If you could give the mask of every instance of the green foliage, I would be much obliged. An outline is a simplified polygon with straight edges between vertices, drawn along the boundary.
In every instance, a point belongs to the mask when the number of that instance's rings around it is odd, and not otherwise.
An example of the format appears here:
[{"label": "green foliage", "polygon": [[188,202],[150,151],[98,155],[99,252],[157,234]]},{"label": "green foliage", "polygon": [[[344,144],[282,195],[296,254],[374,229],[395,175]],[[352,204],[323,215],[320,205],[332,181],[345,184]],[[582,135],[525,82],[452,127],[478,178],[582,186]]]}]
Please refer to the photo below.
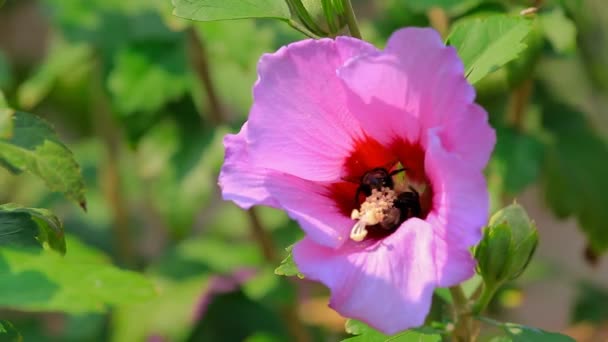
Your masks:
[{"label": "green foliage", "polygon": [[347,333],[358,336],[348,338],[342,341],[357,342],[434,342],[438,342],[442,341],[441,335],[431,329],[425,328],[408,330],[391,336],[383,334],[371,328],[362,322],[351,319],[348,319],[345,325],[345,329]]},{"label": "green foliage", "polygon": [[563,10],[559,7],[558,7],[546,13],[542,13],[539,17],[543,32],[555,51],[561,53],[573,53],[576,48],[576,38],[577,32],[576,27],[572,21],[565,15]]},{"label": "green foliage", "polygon": [[0,246],[8,246],[12,247],[17,246],[31,247],[32,245],[37,246],[42,246],[59,252],[65,255],[66,249],[63,226],[59,219],[49,211],[45,209],[35,208],[26,208],[11,204],[0,205]]},{"label": "green foliage", "polygon": [[21,335],[15,328],[12,323],[6,320],[0,320],[0,341],[9,342],[19,342],[23,341],[23,337]]},{"label": "green foliage", "polygon": [[62,192],[70,199],[78,203],[81,207],[86,208],[85,192],[83,179],[78,165],[74,159],[72,153],[64,144],[60,142],[51,126],[43,120],[31,114],[4,109],[0,115],[1,121],[5,122],[7,116],[12,118],[12,128],[10,136],[0,136],[0,163],[8,167],[12,171],[27,171],[41,178],[52,191]]},{"label": "green foliage", "polygon": [[608,318],[608,293],[606,289],[586,281],[580,283],[578,287],[578,293],[572,314],[572,321],[576,323],[581,322],[587,322],[600,323],[606,321]]},{"label": "green foliage", "polygon": [[153,42],[142,45],[129,46],[118,51],[115,57],[115,66],[111,71],[108,77],[108,89],[114,98],[114,102],[119,112],[126,115],[153,113],[163,108],[167,103],[177,100],[186,93],[189,88],[189,81],[186,58],[183,49],[178,40],[174,42]]},{"label": "green foliage", "polygon": [[465,66],[465,73],[469,82],[475,83],[515,58],[527,47],[522,42],[531,30],[530,20],[523,18],[500,15],[495,15],[483,19],[475,18],[462,20],[455,24],[447,40],[449,44],[456,48]]},{"label": "green foliage", "polygon": [[544,158],[545,146],[543,142],[535,136],[528,133],[510,128],[499,128],[497,131],[497,143],[495,147],[494,154],[490,166],[494,176],[500,177],[504,191],[510,194],[516,194],[522,192],[527,186],[536,182],[540,174]]},{"label": "green foliage", "polygon": [[544,331],[540,329],[534,328],[512,323],[504,323],[482,317],[480,320],[488,324],[501,328],[507,335],[507,337],[501,337],[496,341],[523,342],[533,341],[536,342],[574,342],[574,339],[562,334]]},{"label": "green foliage", "polygon": [[[1,90],[0,93],[0,109],[6,108],[7,106],[6,100],[4,95]],[[3,122],[4,121],[0,122],[0,127],[3,127],[1,126],[3,123]],[[0,128],[0,132],[1,132],[1,128]],[[1,134],[3,133],[0,133]]]},{"label": "green foliage", "polygon": [[227,0],[173,0],[174,10],[174,15],[187,19],[202,21],[207,21],[248,18],[269,18],[286,19],[290,18],[290,13],[289,8],[284,0],[261,0],[255,1]]},{"label": "green foliage", "polygon": [[24,109],[31,109],[39,104],[43,99],[47,97],[60,78],[77,73],[79,69],[90,67],[90,61],[93,52],[90,47],[84,44],[71,45],[60,41],[54,41],[44,63],[38,69],[27,81],[20,84],[17,94],[19,106]]},{"label": "green foliage", "polygon": [[155,290],[147,279],[136,273],[122,270],[103,262],[92,262],[80,261],[77,255],[68,254],[65,258],[50,252],[35,253],[3,248],[0,252],[0,306],[27,311],[61,311],[73,313],[98,312],[104,312],[108,306],[145,300],[155,297]]},{"label": "green foliage", "polygon": [[445,10],[450,14],[454,15],[458,15],[463,13],[479,5],[485,1],[481,0],[415,0],[411,0],[404,3],[405,6],[417,12],[426,12],[435,7],[441,8]]},{"label": "green foliage", "polygon": [[301,279],[305,277],[299,271],[295,262],[293,258],[292,252],[293,246],[288,246],[290,247],[286,248],[288,254],[278,267],[274,270],[275,274],[285,276],[296,276]]},{"label": "green foliage", "polygon": [[597,135],[582,114],[562,104],[550,102],[543,106],[543,121],[546,128],[553,136],[553,142],[547,147],[546,159],[542,175],[545,197],[552,210],[560,217],[575,216],[587,238],[588,243],[594,252],[601,253],[608,249],[608,234],[606,234],[606,222],[608,222],[608,213],[605,209],[605,197],[608,192],[608,164],[600,161],[608,160],[608,147],[605,141]]}]

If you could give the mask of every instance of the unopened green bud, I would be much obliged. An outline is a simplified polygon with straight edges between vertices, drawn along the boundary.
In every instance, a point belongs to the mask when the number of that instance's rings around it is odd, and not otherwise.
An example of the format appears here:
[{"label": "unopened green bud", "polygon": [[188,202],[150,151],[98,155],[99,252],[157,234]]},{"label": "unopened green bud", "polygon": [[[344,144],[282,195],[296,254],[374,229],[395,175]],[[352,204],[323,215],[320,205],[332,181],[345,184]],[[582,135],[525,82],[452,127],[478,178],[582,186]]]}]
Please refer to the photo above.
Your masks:
[{"label": "unopened green bud", "polygon": [[502,209],[492,216],[488,226],[484,231],[484,235],[482,240],[475,250],[475,256],[478,262],[478,271],[482,276],[486,285],[494,287],[506,281],[517,278],[526,268],[536,248],[538,241],[538,234],[534,223],[520,205],[515,203]]}]

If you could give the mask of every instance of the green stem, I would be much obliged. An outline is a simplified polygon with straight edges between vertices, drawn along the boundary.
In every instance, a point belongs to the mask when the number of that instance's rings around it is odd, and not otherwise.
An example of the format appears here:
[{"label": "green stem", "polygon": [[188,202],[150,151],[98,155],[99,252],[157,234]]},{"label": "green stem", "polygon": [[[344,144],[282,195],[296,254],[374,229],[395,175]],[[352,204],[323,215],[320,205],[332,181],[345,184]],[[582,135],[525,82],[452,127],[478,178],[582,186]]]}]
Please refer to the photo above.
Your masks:
[{"label": "green stem", "polygon": [[[312,33],[317,36],[326,36],[326,33],[321,29],[310,15],[305,7],[301,1],[302,0],[287,0],[287,3],[291,10],[301,21],[303,25],[299,25],[306,28],[306,30]],[[292,27],[297,28],[293,24]],[[296,21],[292,19],[291,21]]]},{"label": "green stem", "polygon": [[464,311],[466,308],[467,303],[467,299],[464,293],[464,292],[460,286],[454,286],[449,288],[456,311],[459,312]]},{"label": "green stem", "polygon": [[307,36],[314,39],[318,39],[322,37],[314,33],[309,30],[303,25],[298,22],[298,21],[291,19],[287,23],[293,28]]},{"label": "green stem", "polygon": [[343,0],[343,2],[345,10],[345,15],[347,23],[351,36],[362,40],[362,36],[360,31],[358,25],[354,10],[350,0]]},{"label": "green stem", "polygon": [[498,286],[493,286],[491,287],[484,285],[483,290],[481,296],[477,302],[475,304],[473,308],[473,313],[474,315],[478,315],[482,313],[487,307],[494,296],[496,291],[498,288]]},{"label": "green stem", "polygon": [[461,286],[455,286],[449,288],[452,298],[454,309],[455,327],[453,333],[453,340],[458,342],[471,341],[475,341],[476,337],[476,334],[470,310],[469,301],[464,293]]}]

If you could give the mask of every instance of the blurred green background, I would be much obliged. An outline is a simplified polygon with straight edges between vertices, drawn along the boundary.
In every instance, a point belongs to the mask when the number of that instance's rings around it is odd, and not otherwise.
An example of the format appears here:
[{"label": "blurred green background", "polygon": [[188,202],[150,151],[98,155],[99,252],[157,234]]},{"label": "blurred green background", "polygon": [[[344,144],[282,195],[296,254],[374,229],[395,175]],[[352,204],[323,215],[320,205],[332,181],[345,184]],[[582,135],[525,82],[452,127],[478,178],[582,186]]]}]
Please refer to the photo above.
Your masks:
[{"label": "blurred green background", "polygon": [[[42,181],[28,174],[14,175],[0,168],[0,203],[13,202],[52,210],[63,221],[67,235],[67,259],[90,262],[86,270],[39,265],[56,280],[46,295],[44,282],[23,272],[5,256],[0,265],[0,318],[10,320],[26,341],[337,341],[344,337],[343,319],[326,307],[328,292],[317,284],[276,276],[273,271],[285,254],[284,249],[303,235],[284,213],[263,207],[247,213],[222,200],[216,182],[223,159],[222,136],[237,131],[247,117],[259,56],[305,37],[282,22],[265,18],[201,23],[173,17],[171,0],[7,0],[0,9],[0,87],[11,107],[40,115],[53,125],[80,165],[86,182],[87,213],[57,194],[49,192]],[[543,1],[521,57],[477,83],[478,101],[488,110],[499,139],[487,172],[494,210],[517,198],[539,225],[541,240],[537,256],[522,278],[504,288],[492,306],[493,315],[540,328],[564,332],[581,341],[598,341],[608,337],[608,264],[600,256],[608,246],[608,58],[608,4],[603,0]],[[517,14],[535,1],[455,1],[382,0],[354,2],[365,38],[381,48],[392,31],[405,26],[433,26],[446,37],[454,23],[499,13]],[[125,283],[111,264],[143,274]],[[85,282],[89,273],[107,272],[106,283]],[[311,0],[306,3],[315,11],[316,2]]]}]

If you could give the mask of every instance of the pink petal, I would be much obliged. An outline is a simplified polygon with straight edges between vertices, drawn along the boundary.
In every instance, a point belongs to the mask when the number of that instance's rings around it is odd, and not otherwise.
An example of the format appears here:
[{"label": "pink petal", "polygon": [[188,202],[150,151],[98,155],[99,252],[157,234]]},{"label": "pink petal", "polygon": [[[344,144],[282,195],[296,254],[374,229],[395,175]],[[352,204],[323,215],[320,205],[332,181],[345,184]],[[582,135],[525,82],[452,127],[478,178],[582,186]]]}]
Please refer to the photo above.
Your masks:
[{"label": "pink petal", "polygon": [[351,151],[353,140],[363,135],[359,124],[346,107],[346,95],[342,85],[336,75],[336,69],[353,56],[377,51],[374,47],[359,40],[343,37],[336,40],[326,39],[301,41],[282,48],[274,54],[267,54],[262,57],[258,66],[259,79],[254,88],[254,102],[249,118],[249,130],[247,138],[254,163],[259,166],[294,175],[304,179],[323,181],[339,179],[343,161]]},{"label": "pink petal", "polygon": [[245,123],[239,133],[235,135],[228,135],[224,138],[225,154],[225,159],[219,177],[219,185],[222,190],[222,195],[225,200],[231,200],[244,209],[248,209],[254,205],[265,205],[278,208],[278,204],[268,191],[265,185],[267,177],[273,179],[286,177],[276,172],[254,166],[251,162],[246,141],[247,131],[247,123]]},{"label": "pink petal", "polygon": [[308,181],[289,175],[255,166],[251,161],[245,138],[248,130],[247,122],[237,135],[227,135],[224,140],[226,151],[225,161],[219,176],[219,183],[224,199],[233,201],[241,207],[247,209],[254,205],[265,205],[286,210],[289,216],[298,222],[306,233],[319,244],[335,247],[341,244],[346,240],[349,230],[352,225],[352,220],[340,214],[334,201],[325,195],[327,191],[325,185]]},{"label": "pink petal", "polygon": [[472,277],[475,273],[476,262],[468,248],[460,246],[455,246],[446,241],[441,237],[436,234],[434,250],[435,262],[437,270],[437,275],[438,287],[449,287],[459,284]]},{"label": "pink petal", "polygon": [[326,195],[327,191],[325,185],[294,177],[291,177],[289,182],[279,181],[272,181],[267,183],[267,188],[273,197],[278,201],[281,208],[285,210],[290,217],[298,222],[309,238],[319,244],[333,248],[337,248],[347,240],[353,224],[352,220],[340,213],[335,201]]},{"label": "pink petal", "polygon": [[453,115],[457,114],[457,109],[473,102],[475,95],[475,89],[465,80],[464,67],[454,48],[445,46],[440,36],[435,30],[427,28],[406,28],[394,32],[388,40],[385,53],[397,56],[401,62],[401,66],[411,81],[411,89],[409,93],[419,98],[418,106],[418,113],[424,127],[431,128],[436,126]]},{"label": "pink petal", "polygon": [[473,104],[475,93],[474,88],[466,82],[464,68],[454,49],[445,46],[437,32],[431,29],[409,28],[397,31],[392,35],[384,52],[364,55],[352,59],[337,71],[349,91],[349,107],[367,133],[384,144],[388,144],[397,136],[416,143],[422,131],[445,126],[444,133],[440,136],[447,140],[445,147],[450,151],[466,155],[470,163],[481,169],[486,163],[493,146],[493,131],[487,123],[487,114],[478,106]]},{"label": "pink petal", "polygon": [[411,142],[417,142],[420,129],[417,116],[417,97],[407,95],[411,82],[406,72],[399,66],[399,62],[396,56],[384,54],[374,54],[355,58],[338,70],[338,74],[344,82],[345,86],[349,89],[348,106],[355,117],[360,121],[362,126],[367,133],[382,144],[389,145],[396,137],[403,138]]},{"label": "pink petal", "polygon": [[427,223],[418,219],[409,219],[395,233],[377,243],[366,246],[350,242],[337,250],[321,246],[307,238],[297,243],[294,249],[294,257],[299,269],[307,278],[320,281],[330,288],[331,294],[330,306],[344,316],[361,320],[387,334],[391,334],[423,324],[430,307],[433,290],[436,285],[436,269],[434,261],[434,239],[432,227]]},{"label": "pink petal", "polygon": [[444,128],[438,133],[446,150],[457,153],[461,156],[474,168],[483,169],[488,161],[496,141],[496,137],[494,129],[489,125],[487,112],[480,106],[476,104],[470,104],[461,110],[458,115],[452,115],[444,124]]},{"label": "pink petal", "polygon": [[438,136],[430,132],[428,145],[425,157],[425,169],[432,185],[433,193],[432,209],[426,219],[434,228],[442,238],[450,244],[455,246],[468,247],[475,245],[481,240],[482,228],[488,220],[489,204],[489,197],[484,176],[479,168],[471,165],[459,155],[445,151]]}]

